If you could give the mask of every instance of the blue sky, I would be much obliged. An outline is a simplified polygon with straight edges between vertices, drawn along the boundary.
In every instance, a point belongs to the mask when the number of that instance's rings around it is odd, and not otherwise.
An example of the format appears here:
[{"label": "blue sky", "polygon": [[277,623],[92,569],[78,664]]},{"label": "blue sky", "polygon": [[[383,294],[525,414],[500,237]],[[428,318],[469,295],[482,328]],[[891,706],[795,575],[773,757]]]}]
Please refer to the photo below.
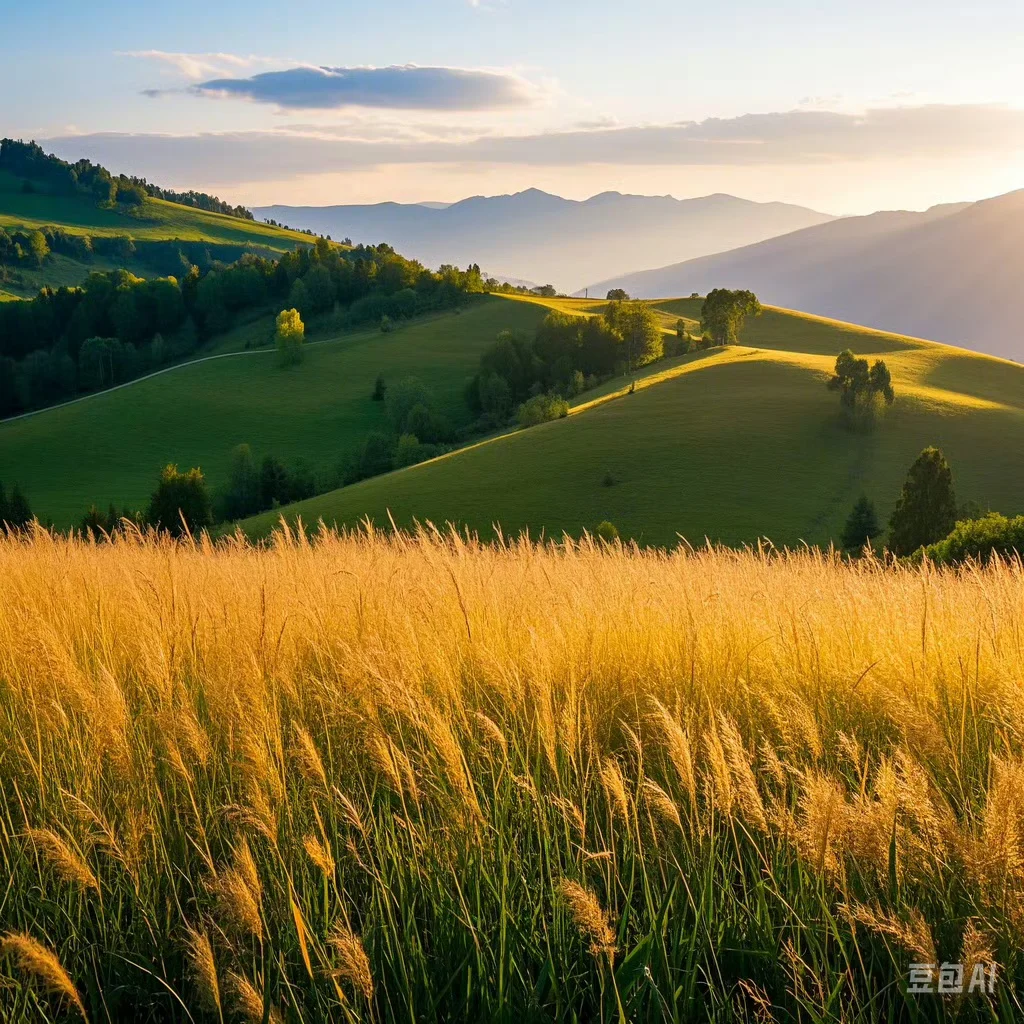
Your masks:
[{"label": "blue sky", "polygon": [[3,34],[18,41],[0,67],[0,133],[46,140],[64,156],[86,155],[172,186],[208,187],[235,201],[312,203],[444,199],[537,186],[578,198],[607,189],[689,195],[718,191],[798,202],[839,213],[976,198],[1024,185],[1024,5],[997,0],[974,3],[780,1],[719,3],[504,0],[431,0],[359,3],[309,0],[298,8],[259,0],[243,3],[188,0],[135,8],[100,0],[87,4],[50,0],[16,6],[1,0]]}]

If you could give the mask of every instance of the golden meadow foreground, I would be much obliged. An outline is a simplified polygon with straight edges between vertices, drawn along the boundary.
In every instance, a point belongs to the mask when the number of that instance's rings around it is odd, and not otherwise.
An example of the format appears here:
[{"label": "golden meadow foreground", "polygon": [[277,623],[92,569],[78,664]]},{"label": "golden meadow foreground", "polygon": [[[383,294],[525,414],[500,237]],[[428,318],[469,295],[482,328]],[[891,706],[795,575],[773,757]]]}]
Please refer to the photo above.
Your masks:
[{"label": "golden meadow foreground", "polygon": [[[845,562],[815,552],[641,551],[601,545],[480,544],[441,534],[278,536],[271,548],[131,538],[97,546],[40,533],[0,544],[0,1019],[121,1021],[528,1020],[1007,1020],[1019,1014],[1024,898],[1024,570],[1018,562],[952,573]],[[962,993],[954,993],[942,963],[963,964]]]}]

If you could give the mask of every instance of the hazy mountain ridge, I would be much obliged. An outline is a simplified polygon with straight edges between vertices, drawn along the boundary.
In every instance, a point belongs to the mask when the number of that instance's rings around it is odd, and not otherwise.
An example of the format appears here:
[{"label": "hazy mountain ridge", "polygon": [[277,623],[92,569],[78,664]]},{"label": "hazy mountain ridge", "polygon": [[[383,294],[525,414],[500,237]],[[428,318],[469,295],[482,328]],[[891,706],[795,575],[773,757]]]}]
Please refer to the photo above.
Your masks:
[{"label": "hazy mountain ridge", "polygon": [[470,197],[439,210],[435,205],[387,203],[364,206],[303,207],[279,206],[255,208],[256,216],[358,242],[385,242],[428,265],[477,263],[521,278],[552,284],[565,292],[581,288],[590,280],[715,253],[832,220],[830,215],[783,203],[758,203],[723,194],[680,200],[667,196],[643,196],[604,192],[582,201],[564,199],[535,188],[509,195]]},{"label": "hazy mountain ridge", "polygon": [[1019,294],[1024,272],[1024,194],[1023,190],[970,204],[948,204],[920,213],[897,211],[840,219],[737,249],[652,270],[605,279],[590,290],[621,287],[638,296],[702,293],[713,287],[745,287],[754,290],[764,302],[898,332],[943,341],[1018,360],[1024,358],[1024,329],[1020,326]]}]

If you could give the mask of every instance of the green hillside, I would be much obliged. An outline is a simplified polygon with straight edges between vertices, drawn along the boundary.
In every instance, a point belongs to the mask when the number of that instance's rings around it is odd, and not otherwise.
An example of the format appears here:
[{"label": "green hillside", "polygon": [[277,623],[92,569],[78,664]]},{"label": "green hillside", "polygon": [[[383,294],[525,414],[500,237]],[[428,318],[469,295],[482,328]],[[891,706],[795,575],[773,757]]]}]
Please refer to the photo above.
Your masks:
[{"label": "green hillside", "polygon": [[[86,196],[48,194],[41,186],[31,193],[23,192],[21,180],[0,170],[0,228],[27,230],[46,227],[61,227],[71,234],[86,235],[92,238],[128,235],[137,242],[174,240],[205,243],[213,247],[215,258],[234,260],[249,246],[266,255],[283,252],[312,241],[309,235],[148,197],[136,212],[102,208]],[[52,254],[41,268],[17,267],[23,282],[20,287],[0,281],[0,299],[31,296],[42,286],[78,285],[90,271],[115,269],[116,264],[96,254],[88,261],[79,261],[57,254]],[[126,268],[141,276],[151,276],[143,261],[132,259],[124,262]]]},{"label": "green hillside", "polygon": [[[390,383],[414,375],[432,390],[440,408],[456,421],[470,416],[462,401],[463,386],[476,369],[480,354],[503,328],[531,328],[547,313],[544,305],[493,298],[478,298],[461,313],[445,313],[411,322],[386,335],[373,329],[308,346],[302,365],[280,370],[273,350],[248,352],[182,365],[159,375],[20,419],[0,423],[0,479],[9,485],[17,481],[30,498],[36,515],[61,527],[76,524],[91,502],[142,508],[161,467],[171,461],[183,467],[201,466],[215,487],[227,472],[232,447],[249,442],[258,458],[270,453],[292,464],[302,459],[315,471],[331,470],[373,430],[385,428],[384,404],[370,399],[378,373]],[[253,328],[245,326],[220,340],[223,351]]]},{"label": "green hillside", "polygon": [[23,193],[20,180],[0,171],[0,227],[20,227],[33,228],[58,225],[70,232],[95,236],[112,236],[126,233],[139,240],[158,240],[176,238],[185,241],[201,241],[239,245],[254,244],[276,251],[284,251],[301,242],[309,244],[309,235],[148,197],[138,213],[131,214],[115,209],[102,209],[85,196],[50,195],[40,189],[31,193]]},{"label": "green hillside", "polygon": [[[736,544],[766,536],[778,544],[825,542],[837,536],[854,501],[863,492],[876,501],[880,514],[888,517],[910,463],[925,445],[940,445],[952,464],[960,500],[1009,512],[1024,510],[1024,479],[1018,470],[1024,441],[1024,367],[948,347],[782,310],[770,309],[745,329],[742,346],[683,357],[672,365],[658,364],[648,386],[620,397],[584,395],[567,419],[492,439],[436,460],[370,480],[288,507],[288,519],[353,525],[366,516],[386,524],[388,512],[402,525],[415,519],[465,524],[488,535],[496,522],[508,534],[522,530],[577,533],[607,518],[626,536],[648,543],[671,544],[679,533],[698,543],[704,537]],[[837,353],[847,347],[862,355],[883,355],[892,372],[898,400],[872,433],[853,433],[840,423],[837,397],[823,386]],[[699,315],[700,299],[653,302],[666,321]],[[245,522],[250,534],[266,535],[279,516],[269,513]]]}]

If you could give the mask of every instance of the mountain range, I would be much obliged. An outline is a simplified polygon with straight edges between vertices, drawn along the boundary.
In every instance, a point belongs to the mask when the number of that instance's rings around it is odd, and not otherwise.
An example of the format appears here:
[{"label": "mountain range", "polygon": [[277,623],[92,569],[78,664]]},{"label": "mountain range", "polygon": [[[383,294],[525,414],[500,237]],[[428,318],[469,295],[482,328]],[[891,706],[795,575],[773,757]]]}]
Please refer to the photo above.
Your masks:
[{"label": "mountain range", "polygon": [[318,207],[272,206],[253,209],[257,218],[272,219],[290,226],[364,243],[388,242],[404,254],[433,267],[446,263],[466,265],[474,261],[496,276],[548,283],[569,293],[591,281],[727,250],[832,220],[832,216],[785,203],[758,203],[724,194],[681,200],[668,196],[643,196],[606,192],[582,201],[569,200],[535,189],[509,195],[469,198],[447,206],[438,203],[357,205]]},{"label": "mountain range", "polygon": [[920,337],[926,337],[1017,360],[1024,360],[1024,339],[1019,302],[1024,269],[1024,189],[983,201],[934,207],[922,213],[890,212],[839,219],[726,252],[681,262],[655,270],[608,278],[590,287],[590,294],[603,293],[618,286],[639,297],[702,293],[714,287],[751,288],[763,302]]}]

